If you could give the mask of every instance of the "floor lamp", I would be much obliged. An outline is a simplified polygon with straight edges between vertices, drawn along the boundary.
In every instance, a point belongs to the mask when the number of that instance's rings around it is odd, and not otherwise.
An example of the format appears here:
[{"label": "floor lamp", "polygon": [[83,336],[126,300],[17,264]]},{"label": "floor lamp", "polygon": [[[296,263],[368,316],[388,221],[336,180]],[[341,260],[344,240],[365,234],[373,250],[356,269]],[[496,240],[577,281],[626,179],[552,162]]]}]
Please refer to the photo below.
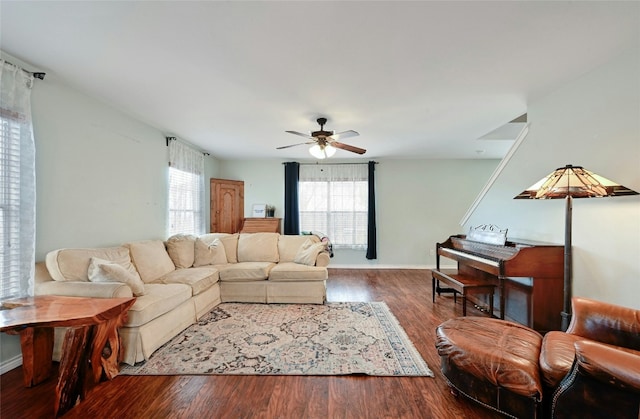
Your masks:
[{"label": "floor lamp", "polygon": [[572,276],[572,198],[586,198],[639,195],[634,191],[591,172],[579,166],[567,165],[559,168],[519,194],[513,199],[558,199],[562,198],[566,200],[564,258],[564,287],[562,321],[561,326],[563,331],[567,329],[571,318]]}]

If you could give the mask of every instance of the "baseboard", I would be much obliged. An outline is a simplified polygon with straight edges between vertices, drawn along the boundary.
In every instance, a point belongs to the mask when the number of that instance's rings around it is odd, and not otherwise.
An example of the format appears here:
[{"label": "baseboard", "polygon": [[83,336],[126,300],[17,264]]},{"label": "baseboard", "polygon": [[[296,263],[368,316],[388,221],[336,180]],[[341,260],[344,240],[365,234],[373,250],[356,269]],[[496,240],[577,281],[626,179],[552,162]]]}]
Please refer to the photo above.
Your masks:
[{"label": "baseboard", "polygon": [[5,361],[1,363],[0,364],[0,375],[5,374],[5,373],[14,369],[22,365],[22,355],[16,355],[16,356]]},{"label": "baseboard", "polygon": [[331,263],[327,268],[348,269],[414,269],[419,270],[434,269],[436,266],[422,265],[393,265],[371,264],[335,264]]},{"label": "baseboard", "polygon": [[[425,270],[429,270],[436,269],[436,265],[399,265],[365,264],[335,264],[331,263],[328,267],[329,269],[333,268],[338,269],[373,269],[371,270],[380,269],[406,269]],[[441,265],[441,269],[455,269],[457,265],[451,265]]]}]

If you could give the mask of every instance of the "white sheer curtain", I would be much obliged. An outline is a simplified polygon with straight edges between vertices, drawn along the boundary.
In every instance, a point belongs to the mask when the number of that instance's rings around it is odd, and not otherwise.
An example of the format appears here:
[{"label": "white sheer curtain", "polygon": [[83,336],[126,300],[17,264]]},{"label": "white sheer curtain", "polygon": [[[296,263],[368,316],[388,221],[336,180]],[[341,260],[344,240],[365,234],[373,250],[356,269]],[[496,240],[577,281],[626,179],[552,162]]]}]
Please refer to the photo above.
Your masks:
[{"label": "white sheer curtain", "polygon": [[335,248],[363,249],[367,247],[368,196],[368,169],[366,164],[327,164],[315,165],[300,165],[299,176],[299,190],[300,230],[321,232],[327,235]]},{"label": "white sheer curtain", "polygon": [[0,299],[33,295],[35,251],[35,150],[31,114],[31,91],[33,83],[33,75],[3,60],[0,60],[0,228],[1,253],[0,258],[1,288]]},{"label": "white sheer curtain", "polygon": [[197,150],[177,140],[170,140],[169,145],[169,197],[168,232],[169,236],[179,233],[200,235],[205,233],[204,204],[204,154]]}]

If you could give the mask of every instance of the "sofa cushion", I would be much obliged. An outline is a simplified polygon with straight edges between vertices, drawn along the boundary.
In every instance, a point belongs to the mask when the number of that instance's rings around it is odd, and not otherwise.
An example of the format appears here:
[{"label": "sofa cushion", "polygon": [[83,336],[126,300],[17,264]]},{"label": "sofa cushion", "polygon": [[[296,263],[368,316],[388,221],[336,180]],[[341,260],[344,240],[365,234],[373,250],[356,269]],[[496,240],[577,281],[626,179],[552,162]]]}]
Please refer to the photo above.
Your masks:
[{"label": "sofa cushion", "polygon": [[295,263],[311,266],[315,265],[317,257],[319,253],[326,249],[326,244],[322,242],[314,243],[310,240],[306,240],[298,251],[294,259]]},{"label": "sofa cushion", "polygon": [[186,269],[179,269],[171,272],[156,281],[165,284],[172,284],[176,283],[189,285],[192,289],[192,295],[197,295],[203,292],[215,284],[219,279],[218,270],[211,266],[206,266],[202,267],[197,267]]},{"label": "sofa cushion", "polygon": [[166,250],[177,269],[182,269],[191,267],[194,263],[195,253],[195,244],[196,236],[185,234],[177,234],[170,237],[165,243]]},{"label": "sofa cushion", "polygon": [[304,265],[292,262],[281,262],[271,269],[269,276],[269,281],[278,281],[282,282],[287,281],[303,281],[307,280],[312,281],[326,280],[328,277],[328,272],[326,268],[313,266]]},{"label": "sofa cushion", "polygon": [[91,257],[88,272],[88,279],[92,282],[118,282],[127,284],[131,289],[134,296],[139,296],[144,295],[145,291],[144,284],[137,273],[133,274],[117,263],[94,257]]},{"label": "sofa cushion", "polygon": [[138,271],[143,282],[148,283],[152,282],[172,271],[175,270],[175,266],[168,254],[165,248],[163,241],[159,240],[147,240],[145,241],[132,242],[126,244],[130,251],[132,260],[135,266]]},{"label": "sofa cushion", "polygon": [[280,235],[278,242],[279,262],[293,262],[298,252],[302,246],[307,240],[311,240],[314,244],[320,241],[318,237],[314,235]]},{"label": "sofa cushion", "polygon": [[220,239],[207,237],[204,238],[198,237],[195,242],[195,257],[193,266],[196,267],[208,265],[219,265],[227,263],[227,258],[225,248]]},{"label": "sofa cushion", "polygon": [[198,236],[203,240],[208,243],[217,238],[221,241],[225,249],[226,257],[228,263],[237,263],[238,261],[237,257],[238,239],[239,234],[219,233],[211,233]]},{"label": "sofa cushion", "polygon": [[191,287],[185,284],[155,284],[149,283],[145,285],[146,290],[146,294],[136,299],[136,301],[127,313],[127,320],[124,326],[129,327],[137,327],[143,325],[156,318],[172,310],[184,302],[191,298],[192,292]]},{"label": "sofa cushion", "polygon": [[506,393],[502,397],[512,393],[539,401],[543,393],[538,362],[542,340],[542,335],[527,327],[516,323],[493,318],[469,316],[448,319],[437,327],[435,345],[441,360],[445,377],[457,388],[461,388],[461,383],[472,383],[471,378],[476,377],[480,382],[474,392],[466,393],[472,398],[486,402],[493,407],[497,407],[492,400],[492,396],[482,398],[481,394],[492,394],[492,386],[499,388]]},{"label": "sofa cushion", "polygon": [[274,263],[266,262],[240,262],[235,264],[230,264],[218,267],[221,281],[247,281],[266,280],[269,276],[270,271],[275,265]]},{"label": "sofa cushion", "polygon": [[51,277],[57,281],[88,281],[88,269],[91,257],[96,257],[117,263],[122,266],[131,273],[137,275],[136,269],[132,263],[128,247],[120,246],[121,247],[97,248],[60,249],[49,252],[46,256],[45,263]]},{"label": "sofa cushion", "polygon": [[279,233],[248,233],[244,234],[240,234],[238,242],[238,262],[271,262],[275,263],[279,262],[278,245],[278,241]]}]

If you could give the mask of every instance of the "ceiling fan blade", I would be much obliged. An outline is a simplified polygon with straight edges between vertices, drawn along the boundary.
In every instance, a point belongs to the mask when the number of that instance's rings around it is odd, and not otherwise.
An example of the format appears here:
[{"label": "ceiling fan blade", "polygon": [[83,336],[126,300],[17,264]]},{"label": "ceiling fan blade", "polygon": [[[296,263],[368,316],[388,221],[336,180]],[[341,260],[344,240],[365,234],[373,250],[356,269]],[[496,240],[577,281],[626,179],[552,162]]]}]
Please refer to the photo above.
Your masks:
[{"label": "ceiling fan blade", "polygon": [[308,134],[301,133],[296,131],[285,131],[285,132],[296,135],[311,139],[314,139],[314,137],[313,137]]},{"label": "ceiling fan blade", "polygon": [[359,136],[358,132],[351,130],[347,130],[349,131],[344,131],[339,133],[335,133],[328,137],[335,140],[337,140]]},{"label": "ceiling fan blade", "polygon": [[307,142],[301,143],[293,144],[285,146],[278,147],[275,149],[284,149],[297,146],[302,145],[314,144],[316,142],[314,141],[309,141],[311,142]]},{"label": "ceiling fan blade", "polygon": [[353,146],[335,141],[334,141],[330,143],[333,147],[339,148],[345,150],[359,154],[365,154],[367,150]]}]

